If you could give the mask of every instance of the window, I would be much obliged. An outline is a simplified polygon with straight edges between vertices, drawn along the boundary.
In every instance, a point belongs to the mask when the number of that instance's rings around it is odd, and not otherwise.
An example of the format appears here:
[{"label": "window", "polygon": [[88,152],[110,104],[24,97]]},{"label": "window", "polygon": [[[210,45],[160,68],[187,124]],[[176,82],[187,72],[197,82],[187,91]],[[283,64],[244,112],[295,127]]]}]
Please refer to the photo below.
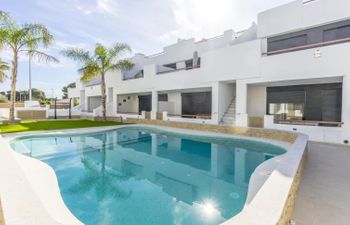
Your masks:
[{"label": "window", "polygon": [[212,99],[211,92],[196,92],[194,93],[183,93],[181,94],[182,114],[185,115],[211,115],[211,109]]},{"label": "window", "polygon": [[176,63],[170,63],[172,64],[168,64],[162,65],[165,67],[176,70],[177,68]]},{"label": "window", "polygon": [[195,68],[193,64],[193,59],[190,59],[185,61],[186,69],[188,69],[199,68],[200,66],[200,58],[198,58],[197,64]]},{"label": "window", "polygon": [[193,61],[191,58],[190,60],[186,60],[185,63],[186,65],[186,69],[192,69],[193,67]]},{"label": "window", "polygon": [[164,102],[168,101],[168,94],[158,94],[158,101],[166,101]]},{"label": "window", "polygon": [[341,39],[348,38],[350,37],[350,25],[345,25],[347,26],[343,26],[331,29],[325,30],[323,33],[323,40],[326,41],[330,41],[337,40]]},{"label": "window", "polygon": [[304,104],[290,103],[272,103],[270,104],[269,105],[269,111],[271,115],[275,115],[275,119],[280,120],[302,120],[304,116]]},{"label": "window", "polygon": [[303,120],[318,121],[341,122],[342,100],[342,83],[331,83],[329,84],[306,85],[275,87],[267,87],[267,111],[269,115],[274,115],[276,120]]},{"label": "window", "polygon": [[306,45],[307,43],[307,34],[303,34],[297,36],[276,40],[269,41],[268,46],[268,50],[269,52],[274,51],[296,47]]}]

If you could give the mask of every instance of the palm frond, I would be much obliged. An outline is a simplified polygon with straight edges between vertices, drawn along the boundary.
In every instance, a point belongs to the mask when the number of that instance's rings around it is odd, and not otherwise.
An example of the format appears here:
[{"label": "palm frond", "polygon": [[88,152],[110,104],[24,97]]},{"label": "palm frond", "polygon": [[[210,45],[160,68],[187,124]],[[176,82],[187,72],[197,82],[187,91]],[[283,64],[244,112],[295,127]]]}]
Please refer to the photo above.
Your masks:
[{"label": "palm frond", "polygon": [[106,47],[99,43],[97,43],[95,47],[95,49],[94,53],[96,58],[99,62],[100,66],[103,68],[107,66],[108,66],[109,63],[107,59],[107,51]]},{"label": "palm frond", "polygon": [[0,83],[2,83],[7,76],[5,72],[6,70],[7,72],[10,68],[7,63],[3,61],[0,58]]},{"label": "palm frond", "polygon": [[125,60],[120,60],[115,64],[114,64],[107,69],[111,71],[117,70],[124,71],[129,70],[133,68],[134,64],[130,59],[123,59]]},{"label": "palm frond", "polygon": [[6,27],[15,25],[14,24],[14,21],[13,20],[9,13],[2,11],[0,11],[0,27],[4,27],[2,26]]},{"label": "palm frond", "polygon": [[108,54],[109,58],[113,58],[112,59],[116,58],[120,58],[123,54],[127,53],[131,53],[132,51],[129,45],[128,45],[124,43],[116,43],[109,49]]},{"label": "palm frond", "polygon": [[62,51],[61,50],[61,54],[67,57],[72,59],[72,60],[84,63],[88,62],[92,60],[92,57],[91,57],[89,52],[82,49],[76,48],[69,48]]},{"label": "palm frond", "polygon": [[28,51],[28,53],[29,54],[40,62],[50,62],[59,63],[59,60],[53,56],[50,55],[40,51],[36,50],[32,50]]},{"label": "palm frond", "polygon": [[0,71],[0,83],[3,83],[5,79],[6,77],[7,79],[7,75],[2,71]]},{"label": "palm frond", "polygon": [[45,47],[46,47],[54,42],[54,38],[53,36],[45,26],[40,24],[25,24],[23,28],[24,32],[28,33],[27,34],[27,39],[28,45],[29,47],[33,45],[34,47],[39,44],[41,44]]},{"label": "palm frond", "polygon": [[84,67],[80,68],[78,71],[81,75],[81,81],[86,82],[96,77],[101,74],[101,69],[97,63],[98,62],[92,61],[88,62],[87,62]]}]

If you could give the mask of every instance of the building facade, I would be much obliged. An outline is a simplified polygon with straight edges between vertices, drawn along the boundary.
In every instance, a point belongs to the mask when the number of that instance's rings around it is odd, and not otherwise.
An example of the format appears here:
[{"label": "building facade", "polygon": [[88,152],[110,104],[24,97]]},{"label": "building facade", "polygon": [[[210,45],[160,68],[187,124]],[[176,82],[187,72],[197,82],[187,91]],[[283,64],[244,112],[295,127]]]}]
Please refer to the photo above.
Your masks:
[{"label": "building facade", "polygon": [[[136,65],[131,71],[109,73],[106,78],[107,92],[107,115],[128,118],[143,118],[234,126],[253,126],[294,131],[305,133],[313,140],[347,144],[350,139],[350,98],[350,2],[346,0],[298,0],[263,12],[258,15],[258,22],[242,32],[226,31],[220,36],[199,41],[193,39],[181,40],[172,45],[164,47],[163,52],[152,56],[137,54],[132,58]],[[101,116],[101,104],[100,81],[96,79],[88,83],[77,82],[77,87],[69,90],[69,97],[80,97],[79,108],[83,116]]]}]

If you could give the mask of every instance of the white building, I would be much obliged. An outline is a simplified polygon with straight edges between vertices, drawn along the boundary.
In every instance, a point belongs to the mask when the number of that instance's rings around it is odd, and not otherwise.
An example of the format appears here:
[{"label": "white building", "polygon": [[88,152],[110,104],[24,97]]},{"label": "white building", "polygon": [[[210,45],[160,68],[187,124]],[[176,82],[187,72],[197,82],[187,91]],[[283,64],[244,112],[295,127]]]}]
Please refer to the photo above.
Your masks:
[{"label": "white building", "polygon": [[[150,119],[160,119],[157,113],[163,113],[163,120],[242,126],[255,126],[260,124],[266,128],[272,128],[303,132],[309,135],[311,140],[341,143],[347,143],[350,138],[350,99],[350,63],[350,0],[298,0],[258,14],[258,22],[243,32],[226,31],[220,36],[195,42],[195,39],[181,40],[174,44],[163,48],[163,52],[152,56],[137,54],[132,58],[136,65],[133,69],[122,74],[117,72],[108,74],[106,79],[107,91],[107,115],[128,118],[145,118],[143,111],[150,111]],[[101,116],[99,79],[84,84],[77,82],[77,88],[69,90],[69,97],[79,97],[81,101],[80,109],[85,116]]]}]

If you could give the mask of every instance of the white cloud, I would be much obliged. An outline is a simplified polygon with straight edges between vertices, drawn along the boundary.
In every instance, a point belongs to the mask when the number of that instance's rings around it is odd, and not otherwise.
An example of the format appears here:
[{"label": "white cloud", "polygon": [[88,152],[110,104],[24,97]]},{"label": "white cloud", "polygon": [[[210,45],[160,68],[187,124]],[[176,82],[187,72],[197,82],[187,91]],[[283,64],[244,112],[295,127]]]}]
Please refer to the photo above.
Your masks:
[{"label": "white cloud", "polygon": [[221,34],[226,30],[231,29],[238,31],[248,28],[256,19],[258,13],[275,6],[292,1],[290,0],[211,0],[170,0],[173,12],[174,28],[163,34],[158,39],[164,43],[175,40],[178,38],[189,38],[193,37],[198,38],[204,38],[216,36]]},{"label": "white cloud", "polygon": [[93,13],[99,13],[103,14],[105,13],[109,15],[116,16],[117,16],[118,8],[118,4],[117,0],[95,0],[91,1],[81,0],[75,0],[74,3],[74,7],[79,11],[85,15],[89,15]]},{"label": "white cloud", "polygon": [[161,41],[165,41],[168,39],[180,38],[184,38],[197,37],[197,38],[214,36],[221,34],[225,30],[232,28],[234,15],[234,1],[230,0],[172,0],[172,4],[175,26],[175,28],[169,32],[162,35],[160,38]]}]

